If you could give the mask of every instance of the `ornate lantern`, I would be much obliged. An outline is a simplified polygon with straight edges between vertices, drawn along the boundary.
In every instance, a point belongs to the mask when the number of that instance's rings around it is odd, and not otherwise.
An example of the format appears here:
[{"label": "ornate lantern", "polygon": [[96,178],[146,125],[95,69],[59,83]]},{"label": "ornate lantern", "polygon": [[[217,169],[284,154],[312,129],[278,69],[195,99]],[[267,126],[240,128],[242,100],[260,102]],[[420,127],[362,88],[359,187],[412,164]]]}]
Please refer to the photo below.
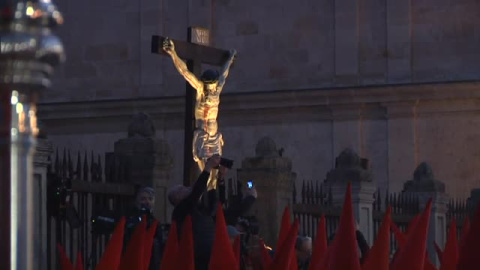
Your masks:
[{"label": "ornate lantern", "polygon": [[34,213],[32,202],[33,153],[38,132],[36,113],[36,104],[38,95],[49,87],[54,67],[65,59],[62,42],[50,31],[64,22],[62,16],[51,0],[0,0],[0,41],[1,45],[0,56],[0,260],[2,264],[2,269],[33,269],[33,219]]}]

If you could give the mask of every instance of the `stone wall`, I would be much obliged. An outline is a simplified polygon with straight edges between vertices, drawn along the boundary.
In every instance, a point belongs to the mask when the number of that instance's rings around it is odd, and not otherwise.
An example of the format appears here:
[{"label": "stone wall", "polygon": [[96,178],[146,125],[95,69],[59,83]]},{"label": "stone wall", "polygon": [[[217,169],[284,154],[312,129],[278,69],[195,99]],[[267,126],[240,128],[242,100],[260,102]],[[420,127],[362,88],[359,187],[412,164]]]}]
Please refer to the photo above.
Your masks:
[{"label": "stone wall", "polygon": [[[270,136],[290,159],[298,180],[309,180],[322,181],[328,171],[334,167],[334,159],[345,147],[350,147],[360,155],[370,160],[373,179],[376,186],[395,192],[401,190],[405,181],[411,177],[411,173],[421,161],[428,161],[446,185],[446,191],[453,197],[468,197],[471,188],[480,186],[476,167],[480,160],[475,146],[480,107],[478,103],[480,83],[452,83],[361,88],[357,89],[345,89],[289,91],[236,95],[226,94],[222,99],[219,121],[226,143],[223,155],[236,161],[236,167],[240,167],[240,161],[247,157],[253,156],[256,143],[263,136]],[[45,123],[51,140],[59,147],[67,146],[74,151],[78,149],[96,149],[98,153],[111,152],[115,141],[126,136],[125,131],[133,113],[140,111],[148,112],[153,118],[157,128],[156,137],[165,140],[170,147],[173,160],[172,176],[175,183],[181,183],[183,158],[183,98],[159,98],[158,99],[60,104],[45,104],[41,106],[39,116]]]},{"label": "stone wall", "polygon": [[46,95],[44,100],[49,102],[170,96],[183,95],[184,83],[167,58],[150,54],[150,38],[152,34],[160,34],[179,39],[186,39],[188,25],[208,26],[212,31],[214,45],[224,48],[238,48],[238,60],[226,86],[225,92],[248,92],[360,85],[367,85],[441,81],[479,80],[480,40],[480,3],[475,0],[452,1],[440,0],[409,1],[383,0],[356,1],[352,0],[302,0],[296,1],[276,0],[254,1],[211,0],[189,1],[163,0],[112,0],[84,2],[69,0],[57,3],[67,19],[59,34],[65,45],[68,61],[56,75],[55,86]]},{"label": "stone wall", "polygon": [[67,146],[73,150],[86,148],[95,149],[100,153],[113,151],[113,142],[126,136],[124,132],[132,114],[143,110],[154,117],[158,138],[165,139],[172,150],[174,164],[172,176],[180,184],[182,175],[183,143],[183,95],[185,83],[168,58],[150,53],[151,34],[160,34],[185,40],[188,25],[198,25],[210,28],[214,45],[223,48],[238,48],[238,58],[229,77],[222,100],[220,115],[220,129],[226,141],[225,155],[237,161],[252,155],[257,140],[264,136],[271,136],[292,160],[293,168],[299,179],[320,180],[334,166],[334,158],[347,146],[371,161],[373,178],[377,186],[397,192],[420,161],[428,160],[441,179],[445,180],[447,192],[453,196],[466,197],[472,187],[480,185],[477,166],[480,156],[476,149],[480,84],[473,82],[450,82],[480,79],[480,18],[480,3],[475,0],[452,1],[438,0],[410,1],[382,0],[292,1],[238,1],[112,0],[84,2],[69,0],[57,3],[65,15],[66,21],[60,32],[68,57],[67,63],[57,72],[53,89],[44,94],[38,115],[47,125],[49,136],[57,147]]}]

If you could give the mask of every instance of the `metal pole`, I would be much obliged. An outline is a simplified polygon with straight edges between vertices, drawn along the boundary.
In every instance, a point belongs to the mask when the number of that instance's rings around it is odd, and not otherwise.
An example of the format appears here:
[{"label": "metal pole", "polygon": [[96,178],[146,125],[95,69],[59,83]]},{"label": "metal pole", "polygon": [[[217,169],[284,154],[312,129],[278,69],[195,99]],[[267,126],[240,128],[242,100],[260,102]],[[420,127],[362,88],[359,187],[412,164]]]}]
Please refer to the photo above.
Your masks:
[{"label": "metal pole", "polygon": [[[37,95],[50,86],[50,79],[54,67],[64,60],[63,46],[58,38],[52,34],[50,29],[64,22],[62,16],[50,0],[0,0],[0,37],[1,41],[0,62],[0,88],[2,100],[0,107],[0,112],[8,110],[9,121],[4,115],[0,115],[1,122],[9,123],[7,130],[0,133],[0,157],[4,157],[7,152],[3,147],[6,141],[10,143],[9,152],[10,156],[8,161],[2,160],[0,167],[1,184],[0,197],[6,196],[9,200],[8,207],[6,200],[2,198],[0,209],[5,210],[8,214],[1,214],[7,219],[0,222],[0,236],[7,238],[0,241],[0,251],[7,251],[2,255],[2,263],[7,265],[6,269],[33,269],[35,264],[33,260],[33,218],[32,197],[33,157],[38,129],[37,125],[36,110]],[[5,164],[9,164],[9,173],[5,171]],[[8,236],[2,231],[6,229],[10,232]],[[10,174],[9,178],[3,177]]]},{"label": "metal pole", "polygon": [[0,85],[0,261],[5,263],[5,269],[10,269],[10,137],[11,115],[10,95],[5,86]]},{"label": "metal pole", "polygon": [[12,270],[16,265],[15,269],[33,269],[33,212],[32,197],[33,157],[38,129],[36,125],[36,112],[35,103],[28,100],[28,96],[13,89],[11,98],[12,102],[11,143],[11,156],[10,160],[11,164],[11,191],[10,195],[11,201],[11,218],[10,222],[11,230],[11,260]]}]

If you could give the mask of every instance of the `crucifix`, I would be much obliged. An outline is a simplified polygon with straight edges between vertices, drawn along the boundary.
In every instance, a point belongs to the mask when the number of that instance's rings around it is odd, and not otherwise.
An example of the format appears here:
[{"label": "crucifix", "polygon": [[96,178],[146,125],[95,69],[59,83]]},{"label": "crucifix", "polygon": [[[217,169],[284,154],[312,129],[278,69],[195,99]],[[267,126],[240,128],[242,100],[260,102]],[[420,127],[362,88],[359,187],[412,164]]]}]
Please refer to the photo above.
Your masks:
[{"label": "crucifix", "polygon": [[[217,118],[221,92],[236,54],[235,50],[228,51],[209,47],[209,33],[207,29],[196,27],[189,27],[187,37],[187,42],[175,40],[160,36],[152,36],[152,53],[169,55],[179,73],[186,79],[185,106],[185,130],[184,153],[184,186],[190,186],[196,179],[196,169],[203,170],[206,159],[215,154],[222,155],[223,139],[221,134],[218,130]],[[220,73],[213,70],[207,70],[202,73],[201,64],[208,64],[214,66],[222,66]],[[207,189],[214,189],[216,184],[216,176],[213,172],[207,185]],[[186,59],[186,64],[182,59]],[[192,148],[187,146],[192,144]]]}]

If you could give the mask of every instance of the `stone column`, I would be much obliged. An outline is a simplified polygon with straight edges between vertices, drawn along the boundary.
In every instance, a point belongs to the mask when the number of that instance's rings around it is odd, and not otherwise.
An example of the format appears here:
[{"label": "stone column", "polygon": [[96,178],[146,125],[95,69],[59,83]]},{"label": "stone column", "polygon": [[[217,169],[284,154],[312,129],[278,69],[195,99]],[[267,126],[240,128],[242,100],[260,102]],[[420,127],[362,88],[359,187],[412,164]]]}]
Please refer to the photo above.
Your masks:
[{"label": "stone column", "polygon": [[36,149],[33,162],[34,166],[34,172],[32,186],[33,184],[33,203],[34,223],[33,253],[34,269],[47,269],[47,257],[49,256],[47,246],[47,223],[49,219],[47,215],[47,178],[48,166],[50,162],[49,158],[53,152],[53,148],[51,142],[39,134],[37,141]]},{"label": "stone column", "polygon": [[145,113],[139,113],[134,116],[128,128],[128,138],[117,141],[114,145],[114,157],[122,159],[128,168],[126,178],[127,183],[150,186],[154,188],[156,192],[156,197],[154,213],[155,217],[161,222],[165,222],[171,219],[167,214],[167,191],[171,177],[172,159],[168,145],[163,139],[155,138],[155,130],[152,119]]},{"label": "stone column", "polygon": [[428,163],[424,162],[415,169],[413,180],[407,181],[404,185],[403,192],[412,194],[418,197],[420,209],[424,209],[429,199],[432,198],[432,213],[431,213],[429,229],[427,244],[427,248],[431,261],[438,264],[439,263],[434,246],[434,241],[440,246],[444,246],[446,240],[447,222],[446,217],[448,200],[449,200],[448,196],[445,192],[445,184],[442,182],[435,179],[433,173],[432,169]]},{"label": "stone column", "polygon": [[247,181],[252,180],[258,192],[258,198],[253,207],[252,214],[258,218],[260,227],[260,232],[268,245],[275,246],[276,244],[280,227],[282,214],[286,206],[292,207],[293,186],[296,176],[292,171],[292,163],[290,159],[280,156],[279,152],[274,141],[268,137],[264,137],[258,143],[256,147],[256,156],[251,158],[247,158],[243,160],[241,169],[238,169],[238,179],[245,187]]},{"label": "stone column", "polygon": [[326,187],[330,187],[332,192],[332,202],[334,207],[342,207],[344,202],[344,197],[348,182],[352,183],[352,201],[354,214],[359,226],[359,230],[363,233],[368,243],[372,245],[374,240],[373,221],[373,205],[374,199],[373,195],[376,191],[376,187],[372,182],[372,175],[369,169],[368,160],[361,158],[352,150],[347,147],[336,159],[336,163],[335,168],[328,172],[325,183]]}]

